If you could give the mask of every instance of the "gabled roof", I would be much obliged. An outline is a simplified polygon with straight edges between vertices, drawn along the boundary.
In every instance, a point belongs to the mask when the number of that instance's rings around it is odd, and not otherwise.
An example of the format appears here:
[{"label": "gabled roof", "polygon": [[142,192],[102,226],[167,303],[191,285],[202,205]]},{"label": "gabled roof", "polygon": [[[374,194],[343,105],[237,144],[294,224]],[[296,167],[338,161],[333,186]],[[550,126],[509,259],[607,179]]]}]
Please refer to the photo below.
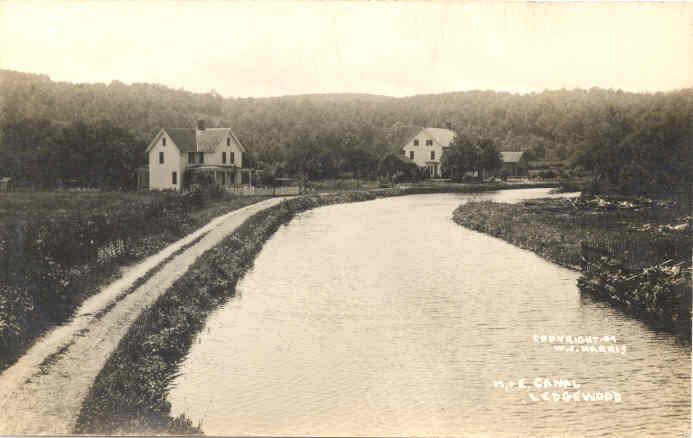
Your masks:
[{"label": "gabled roof", "polygon": [[444,147],[449,146],[456,135],[455,132],[449,129],[439,128],[424,128],[424,130],[432,136],[440,145]]},{"label": "gabled roof", "polygon": [[219,144],[223,143],[225,144],[227,138],[232,136],[230,128],[209,128],[202,130],[197,130],[197,152],[214,152]]},{"label": "gabled roof", "polygon": [[457,134],[453,131],[449,129],[439,128],[426,127],[421,129],[415,134],[410,137],[400,148],[401,151],[413,138],[423,133],[426,133],[432,137],[440,146],[444,147],[448,147],[451,143],[454,138]]},{"label": "gabled roof", "polygon": [[197,151],[196,142],[195,129],[189,128],[164,128],[163,130],[166,132],[180,150],[182,152],[192,152]]},{"label": "gabled roof", "polygon": [[504,163],[516,163],[520,161],[524,153],[524,152],[507,151],[505,152],[501,152],[502,159]]},{"label": "gabled roof", "polygon": [[247,152],[245,148],[240,142],[230,128],[209,128],[202,130],[194,128],[163,128],[155,137],[146,150],[148,153],[164,131],[169,136],[182,153],[189,152],[214,152],[219,144],[225,144],[226,137],[231,137],[243,152]]}]

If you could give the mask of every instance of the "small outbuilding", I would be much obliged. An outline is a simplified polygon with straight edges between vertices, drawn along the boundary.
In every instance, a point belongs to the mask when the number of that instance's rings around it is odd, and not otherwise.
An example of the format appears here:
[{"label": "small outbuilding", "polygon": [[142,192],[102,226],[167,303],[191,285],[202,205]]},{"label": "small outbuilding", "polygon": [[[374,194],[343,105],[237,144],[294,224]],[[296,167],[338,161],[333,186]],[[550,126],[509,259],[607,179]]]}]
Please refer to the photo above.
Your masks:
[{"label": "small outbuilding", "polygon": [[11,191],[14,189],[12,179],[11,177],[3,177],[1,178],[0,179],[0,191],[5,191],[3,192]]},{"label": "small outbuilding", "polygon": [[528,161],[526,160],[525,153],[521,151],[505,151],[500,153],[503,161],[502,172],[507,175],[516,177],[519,176],[527,176],[528,172]]}]

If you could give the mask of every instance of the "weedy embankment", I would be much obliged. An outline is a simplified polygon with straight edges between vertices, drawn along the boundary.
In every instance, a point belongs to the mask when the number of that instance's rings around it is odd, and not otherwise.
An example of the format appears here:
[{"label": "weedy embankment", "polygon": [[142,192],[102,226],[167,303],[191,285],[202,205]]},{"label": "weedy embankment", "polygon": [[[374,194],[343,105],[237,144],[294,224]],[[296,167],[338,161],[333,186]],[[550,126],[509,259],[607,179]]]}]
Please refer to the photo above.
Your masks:
[{"label": "weedy embankment", "polygon": [[211,196],[203,191],[184,195],[174,193],[138,192],[17,192],[4,194],[0,201],[0,323],[0,371],[9,366],[46,330],[67,320],[85,299],[99,291],[100,287],[118,278],[122,268],[155,253],[203,225],[215,216],[257,202],[260,198]]},{"label": "weedy embankment", "polygon": [[202,329],[209,314],[234,295],[237,282],[252,265],[263,244],[281,225],[290,221],[297,213],[325,205],[374,199],[377,195],[367,192],[352,192],[338,194],[300,197],[288,200],[254,215],[216,247],[204,253],[172,287],[137,319],[97,377],[84,402],[75,432],[94,434],[120,434],[127,433],[150,434],[162,433],[183,434],[200,434],[201,429],[183,416],[176,418],[169,417],[170,405],[166,400],[168,387],[176,375],[178,365],[188,352],[197,333]]},{"label": "weedy embankment", "polygon": [[674,331],[690,339],[691,303],[691,251],[693,247],[692,222],[688,202],[679,200],[659,200],[610,196],[575,199],[542,199],[530,200],[514,205],[489,202],[467,203],[454,211],[453,220],[460,225],[501,238],[522,248],[528,249],[553,262],[583,272],[578,284],[582,292],[606,301],[656,326]]}]

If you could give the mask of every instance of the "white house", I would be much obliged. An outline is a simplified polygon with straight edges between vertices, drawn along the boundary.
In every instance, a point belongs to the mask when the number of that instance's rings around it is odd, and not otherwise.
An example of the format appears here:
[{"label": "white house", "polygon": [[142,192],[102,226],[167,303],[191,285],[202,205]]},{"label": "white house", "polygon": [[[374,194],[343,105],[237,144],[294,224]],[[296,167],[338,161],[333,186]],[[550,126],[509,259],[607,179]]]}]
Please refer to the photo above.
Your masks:
[{"label": "white house", "polygon": [[148,158],[148,188],[156,190],[167,189],[180,190],[185,186],[184,177],[195,172],[204,173],[210,175],[216,183],[222,186],[240,185],[243,181],[243,172],[247,174],[248,183],[250,183],[251,170],[242,168],[244,156],[246,149],[240,142],[230,128],[205,128],[204,123],[200,122],[197,128],[162,128],[155,136],[145,151]]},{"label": "white house", "polygon": [[431,178],[440,177],[441,173],[440,160],[446,148],[448,148],[456,135],[455,132],[449,129],[427,127],[422,129],[414,136],[400,149],[400,153],[410,159],[421,168],[425,168],[428,174]]}]

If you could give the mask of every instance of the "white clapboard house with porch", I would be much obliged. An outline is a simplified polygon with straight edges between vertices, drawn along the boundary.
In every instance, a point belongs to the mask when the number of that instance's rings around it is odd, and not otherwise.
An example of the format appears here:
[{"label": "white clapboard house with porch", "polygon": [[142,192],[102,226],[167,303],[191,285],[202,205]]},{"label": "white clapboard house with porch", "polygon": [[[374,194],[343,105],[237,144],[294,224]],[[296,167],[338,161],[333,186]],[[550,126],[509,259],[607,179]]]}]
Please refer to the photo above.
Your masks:
[{"label": "white clapboard house with porch", "polygon": [[408,158],[419,167],[425,169],[427,175],[431,178],[439,178],[441,175],[441,169],[440,164],[443,153],[449,147],[457,133],[449,129],[427,127],[422,129],[401,147],[400,154]]},{"label": "white clapboard house with porch", "polygon": [[197,172],[208,175],[218,185],[224,187],[232,187],[244,184],[252,185],[252,169],[243,169],[243,161],[246,150],[230,128],[206,128],[201,121],[196,128],[162,128],[154,137],[146,149],[148,164],[144,172],[138,175],[138,186],[156,190],[181,190],[188,184],[184,179]]}]

